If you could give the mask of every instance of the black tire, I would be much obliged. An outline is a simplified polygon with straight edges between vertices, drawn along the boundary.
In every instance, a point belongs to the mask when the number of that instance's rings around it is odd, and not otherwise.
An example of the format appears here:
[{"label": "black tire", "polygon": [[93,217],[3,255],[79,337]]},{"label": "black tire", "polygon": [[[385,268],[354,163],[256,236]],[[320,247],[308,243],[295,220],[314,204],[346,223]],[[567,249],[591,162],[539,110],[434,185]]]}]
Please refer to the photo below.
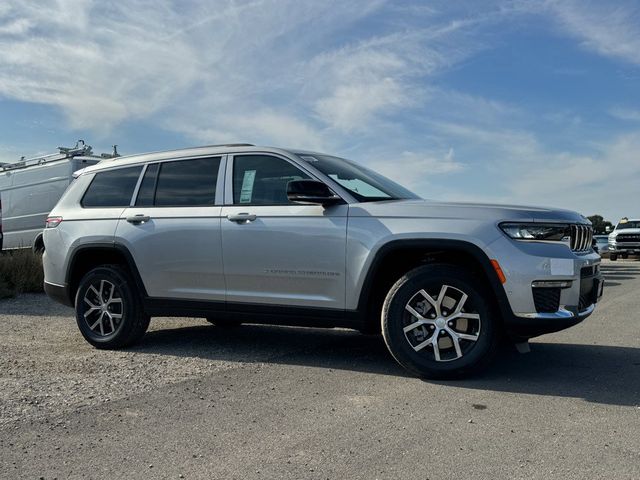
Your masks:
[{"label": "black tire", "polygon": [[[395,283],[388,293],[383,306],[381,322],[384,340],[393,357],[410,372],[420,377],[435,379],[447,379],[460,378],[477,372],[488,365],[499,347],[502,332],[500,320],[489,298],[489,293],[464,269],[453,265],[433,264],[419,267],[407,273]],[[417,317],[407,311],[407,304],[424,298],[421,302],[413,304],[424,310],[413,310],[431,324],[419,326],[405,333],[406,326],[417,324]],[[442,315],[437,317],[435,307],[420,293],[423,289],[436,304],[443,285],[448,286],[442,299]],[[467,294],[461,312],[466,318],[454,319],[455,309],[463,299],[463,294]],[[453,336],[449,332],[464,335],[475,340],[457,338],[459,348],[455,348]],[[438,350],[441,361],[437,361],[434,350]],[[444,304],[450,305],[454,313],[447,310]],[[442,336],[433,337],[441,329]],[[434,338],[438,339],[435,346],[431,342]],[[445,349],[439,346],[445,342]],[[446,314],[453,319],[448,320]]]},{"label": "black tire", "polygon": [[242,325],[242,322],[223,318],[207,317],[206,320],[213,325],[218,327],[225,328],[232,328],[237,327]]},{"label": "black tire", "polygon": [[617,259],[617,254],[610,254],[609,259],[612,261],[616,261]]},{"label": "black tire", "polygon": [[[145,333],[150,321],[150,317],[144,313],[140,297],[128,272],[119,265],[102,265],[88,272],[81,280],[75,298],[76,320],[83,337],[93,346],[100,349],[115,349],[129,346],[139,341]],[[113,296],[112,301],[102,310],[101,303],[106,301],[109,295]],[[103,292],[101,301],[98,292]],[[97,309],[91,306],[98,306]]]}]

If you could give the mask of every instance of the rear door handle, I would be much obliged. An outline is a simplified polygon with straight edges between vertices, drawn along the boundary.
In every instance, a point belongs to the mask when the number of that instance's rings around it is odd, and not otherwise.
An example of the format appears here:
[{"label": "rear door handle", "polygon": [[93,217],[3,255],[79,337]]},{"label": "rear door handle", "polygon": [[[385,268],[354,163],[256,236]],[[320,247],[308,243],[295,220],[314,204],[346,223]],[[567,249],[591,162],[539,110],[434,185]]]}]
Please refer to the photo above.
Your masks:
[{"label": "rear door handle", "polygon": [[150,217],[146,215],[140,214],[136,214],[138,215],[128,217],[127,216],[126,221],[133,224],[138,224],[148,222],[150,219]]},{"label": "rear door handle", "polygon": [[229,214],[227,217],[229,221],[240,223],[246,223],[254,221],[258,217],[254,214],[244,213],[241,213],[237,214]]}]

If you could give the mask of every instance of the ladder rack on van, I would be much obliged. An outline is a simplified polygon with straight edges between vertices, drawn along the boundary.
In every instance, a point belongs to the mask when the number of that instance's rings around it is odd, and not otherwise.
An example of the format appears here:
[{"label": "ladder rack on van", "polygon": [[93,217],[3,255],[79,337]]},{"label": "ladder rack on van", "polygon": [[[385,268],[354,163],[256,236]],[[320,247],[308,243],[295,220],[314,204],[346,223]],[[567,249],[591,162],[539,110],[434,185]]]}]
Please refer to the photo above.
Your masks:
[{"label": "ladder rack on van", "polygon": [[33,166],[40,165],[60,160],[81,156],[104,159],[115,158],[120,156],[117,150],[117,145],[113,145],[113,153],[109,154],[104,153],[98,156],[94,154],[91,146],[86,144],[83,140],[78,140],[74,147],[58,147],[59,153],[50,154],[27,159],[23,156],[19,162],[11,163],[0,163],[0,172],[26,168]]}]

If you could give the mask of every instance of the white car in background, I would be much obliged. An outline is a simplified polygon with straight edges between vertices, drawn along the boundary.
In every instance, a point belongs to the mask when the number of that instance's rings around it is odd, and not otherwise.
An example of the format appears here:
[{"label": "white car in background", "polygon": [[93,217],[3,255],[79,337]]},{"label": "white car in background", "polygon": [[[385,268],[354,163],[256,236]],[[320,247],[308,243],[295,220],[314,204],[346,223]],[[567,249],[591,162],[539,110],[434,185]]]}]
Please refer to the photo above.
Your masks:
[{"label": "white car in background", "polygon": [[633,219],[623,218],[616,226],[614,230],[608,237],[609,256],[612,261],[616,261],[619,256],[624,259],[631,255],[640,255],[640,218]]}]

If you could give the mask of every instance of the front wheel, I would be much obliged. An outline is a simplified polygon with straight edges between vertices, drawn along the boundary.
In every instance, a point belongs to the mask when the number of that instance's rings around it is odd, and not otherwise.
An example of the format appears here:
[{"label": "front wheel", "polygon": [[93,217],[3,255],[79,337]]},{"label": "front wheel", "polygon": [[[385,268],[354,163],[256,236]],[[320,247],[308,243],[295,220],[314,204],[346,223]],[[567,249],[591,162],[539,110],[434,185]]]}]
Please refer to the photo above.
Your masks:
[{"label": "front wheel", "polygon": [[134,284],[128,272],[118,265],[102,265],[88,272],[81,280],[75,299],[76,318],[79,329],[85,339],[96,348],[105,349],[113,349],[128,346],[139,341],[146,331],[150,320],[149,316],[144,313],[139,297],[134,289]]},{"label": "front wheel", "polygon": [[612,261],[616,261],[617,259],[617,254],[610,254],[609,259]]},{"label": "front wheel", "polygon": [[436,379],[455,378],[466,376],[479,370],[487,365],[498,348],[500,331],[498,318],[491,307],[486,293],[466,270],[457,266],[435,264],[422,266],[409,272],[397,281],[387,294],[382,311],[382,330],[385,342],[393,357],[404,367],[417,376]]}]

